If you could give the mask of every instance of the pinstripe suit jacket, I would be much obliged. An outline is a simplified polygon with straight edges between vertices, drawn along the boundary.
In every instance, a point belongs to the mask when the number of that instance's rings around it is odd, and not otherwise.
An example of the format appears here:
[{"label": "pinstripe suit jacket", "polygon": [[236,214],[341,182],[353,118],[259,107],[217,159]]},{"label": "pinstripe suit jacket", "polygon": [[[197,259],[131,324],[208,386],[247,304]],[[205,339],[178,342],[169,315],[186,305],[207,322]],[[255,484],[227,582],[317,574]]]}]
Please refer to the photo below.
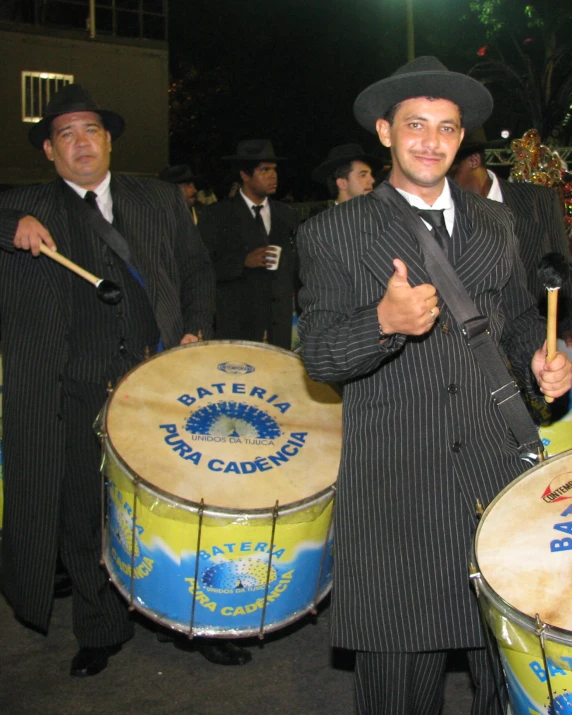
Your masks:
[{"label": "pinstripe suit jacket", "polygon": [[[71,281],[78,279],[58,264],[42,256],[35,258],[28,252],[14,250],[13,239],[19,218],[30,213],[48,228],[62,254],[69,254],[70,240],[62,181],[58,179],[50,183],[0,194],[0,319],[2,326],[4,378],[4,432],[5,506],[2,548],[2,585],[17,614],[40,629],[47,629],[52,600],[54,566],[57,547],[58,507],[63,466],[64,430],[59,420],[61,379],[64,372],[71,317],[70,303]],[[113,174],[111,188],[115,211],[120,214],[135,266],[143,277],[165,347],[175,346],[186,332],[196,333],[200,329],[209,338],[214,310],[214,278],[208,256],[177,187],[160,181]]]},{"label": "pinstripe suit jacket", "polygon": [[[343,441],[336,512],[336,554],[333,599],[333,645],[365,651],[420,651],[482,645],[480,623],[468,576],[468,555],[476,523],[475,504],[478,499],[484,506],[523,469],[513,440],[494,404],[472,355],[446,308],[441,311],[440,322],[430,333],[414,339],[397,334],[380,345],[376,307],[393,272],[392,259],[401,258],[407,265],[412,286],[429,282],[417,243],[408,235],[397,212],[370,195],[344,203],[306,222],[299,233],[302,283],[300,331],[306,368],[315,380],[344,382]],[[523,267],[518,259],[510,212],[504,207],[453,187],[456,232],[465,226],[465,241],[453,249],[453,264],[480,311],[489,315],[492,335],[507,353],[524,382],[531,386],[530,357],[543,342],[542,325],[531,295],[525,290]]]},{"label": "pinstripe suit jacket", "polygon": [[[530,292],[539,300],[544,300],[546,292],[538,274],[538,265],[544,255],[551,252],[557,252],[570,259],[570,251],[561,208],[557,194],[554,190],[530,184],[514,183],[499,179],[504,202],[513,211],[515,218],[515,232],[518,237],[520,256],[525,268]],[[559,296],[559,333],[572,330],[572,274]]]},{"label": "pinstripe suit jacket", "polygon": [[260,268],[253,269],[243,266],[247,254],[263,244],[255,226],[252,214],[242,197],[239,195],[230,200],[226,200],[205,208],[200,215],[198,228],[211,256],[217,279],[216,338],[261,341],[266,330],[270,334],[272,343],[286,349],[291,349],[293,296],[296,286],[296,271],[293,235],[298,223],[297,215],[290,207],[275,201],[269,200],[271,216],[271,228],[267,244],[282,246],[279,269],[270,272]]}]

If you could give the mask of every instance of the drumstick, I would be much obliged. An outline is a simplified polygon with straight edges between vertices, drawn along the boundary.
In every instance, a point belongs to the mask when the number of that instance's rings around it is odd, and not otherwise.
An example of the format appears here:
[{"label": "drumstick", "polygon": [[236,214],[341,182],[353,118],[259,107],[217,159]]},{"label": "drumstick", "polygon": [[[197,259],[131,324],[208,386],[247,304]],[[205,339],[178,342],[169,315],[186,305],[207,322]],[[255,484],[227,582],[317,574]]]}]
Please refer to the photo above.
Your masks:
[{"label": "drumstick", "polygon": [[[568,262],[562,254],[555,252],[545,255],[541,260],[538,267],[538,273],[541,280],[547,291],[547,362],[551,362],[554,358],[556,353],[557,339],[557,315],[558,293],[563,284],[567,278],[569,270],[569,266]],[[552,403],[555,399],[546,395],[544,400],[548,403]]]},{"label": "drumstick", "polygon": [[111,280],[99,278],[79,266],[56,251],[55,252],[48,248],[45,244],[41,243],[40,248],[42,253],[70,270],[94,285],[99,299],[108,304],[113,305],[119,303],[122,298],[121,288]]}]

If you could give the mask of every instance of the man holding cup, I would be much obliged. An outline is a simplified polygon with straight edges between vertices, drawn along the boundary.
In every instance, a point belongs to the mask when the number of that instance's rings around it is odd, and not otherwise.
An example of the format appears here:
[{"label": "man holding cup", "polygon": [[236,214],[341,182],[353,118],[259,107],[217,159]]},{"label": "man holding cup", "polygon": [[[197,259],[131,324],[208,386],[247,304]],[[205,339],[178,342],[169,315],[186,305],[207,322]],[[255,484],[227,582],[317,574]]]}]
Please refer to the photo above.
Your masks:
[{"label": "man holding cup", "polygon": [[199,231],[210,253],[217,279],[216,337],[220,339],[248,340],[258,342],[267,339],[269,343],[288,349],[291,347],[293,300],[296,284],[294,235],[298,222],[297,215],[290,207],[270,199],[276,192],[278,183],[277,164],[284,159],[275,155],[272,144],[268,139],[239,141],[236,154],[223,158],[229,161],[240,180],[241,188],[235,197],[206,208],[200,216]]}]

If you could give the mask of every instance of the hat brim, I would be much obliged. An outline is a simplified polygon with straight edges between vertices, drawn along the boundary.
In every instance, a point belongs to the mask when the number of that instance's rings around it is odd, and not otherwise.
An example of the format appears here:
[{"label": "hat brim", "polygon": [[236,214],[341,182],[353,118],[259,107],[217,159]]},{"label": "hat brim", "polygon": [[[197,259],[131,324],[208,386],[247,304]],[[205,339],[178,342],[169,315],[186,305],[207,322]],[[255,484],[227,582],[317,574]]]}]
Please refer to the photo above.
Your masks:
[{"label": "hat brim", "polygon": [[461,153],[466,155],[473,153],[490,149],[499,149],[507,147],[509,144],[509,140],[505,139],[497,139],[484,142],[472,142],[465,144],[462,143],[457,154]]},{"label": "hat brim", "polygon": [[493,111],[493,100],[491,94],[480,82],[469,76],[449,71],[421,71],[417,72],[393,75],[370,86],[361,92],[354,104],[354,115],[359,124],[371,133],[376,133],[376,123],[379,118],[383,118],[393,106],[407,99],[418,97],[433,97],[452,101],[461,108],[463,115],[463,127],[469,132],[483,124]]},{"label": "hat brim", "polygon": [[55,118],[64,114],[89,111],[100,115],[104,127],[110,134],[112,141],[118,138],[124,133],[126,124],[124,119],[118,114],[114,112],[106,110],[94,109],[86,109],[85,107],[74,110],[73,108],[61,113],[49,115],[45,117],[31,127],[28,133],[28,137],[31,144],[37,149],[42,149],[45,140],[50,138],[50,131],[52,122]]},{"label": "hat brim", "polygon": [[372,169],[380,168],[383,164],[383,160],[375,156],[363,154],[351,155],[347,157],[337,158],[324,162],[314,169],[311,175],[312,180],[318,183],[326,183],[327,178],[334,172],[337,167],[356,161],[362,161],[371,166]]},{"label": "hat brim", "polygon": [[272,162],[287,161],[287,157],[271,156],[255,157],[251,157],[240,155],[233,155],[231,156],[223,156],[221,160],[230,161],[239,161],[264,162]]}]

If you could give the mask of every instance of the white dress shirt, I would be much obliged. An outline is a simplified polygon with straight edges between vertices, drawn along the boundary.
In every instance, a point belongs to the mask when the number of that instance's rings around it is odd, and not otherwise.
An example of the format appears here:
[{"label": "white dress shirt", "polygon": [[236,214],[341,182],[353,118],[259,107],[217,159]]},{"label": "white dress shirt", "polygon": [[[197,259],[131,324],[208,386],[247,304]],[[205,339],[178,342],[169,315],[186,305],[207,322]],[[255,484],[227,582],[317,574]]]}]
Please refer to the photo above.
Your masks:
[{"label": "white dress shirt", "polygon": [[[444,217],[446,228],[451,237],[453,232],[455,211],[448,181],[445,181],[443,190],[432,206],[428,205],[425,201],[418,196],[407,192],[397,188],[396,189],[408,202],[414,208],[434,210],[444,210]],[[430,231],[433,227],[424,220],[425,223]]]},{"label": "white dress shirt", "polygon": [[[97,203],[100,210],[105,219],[112,224],[113,221],[113,203],[110,188],[111,173],[108,171],[104,179],[95,190]],[[65,179],[63,180],[84,200],[87,193],[87,190],[70,181]]]},{"label": "white dress shirt", "polygon": [[[268,197],[266,197],[262,203],[262,209],[260,212],[267,234],[269,234],[271,229],[271,220],[269,202]],[[240,194],[250,210],[254,218],[256,218],[256,213],[254,209],[255,205],[243,192],[240,188]]]}]

